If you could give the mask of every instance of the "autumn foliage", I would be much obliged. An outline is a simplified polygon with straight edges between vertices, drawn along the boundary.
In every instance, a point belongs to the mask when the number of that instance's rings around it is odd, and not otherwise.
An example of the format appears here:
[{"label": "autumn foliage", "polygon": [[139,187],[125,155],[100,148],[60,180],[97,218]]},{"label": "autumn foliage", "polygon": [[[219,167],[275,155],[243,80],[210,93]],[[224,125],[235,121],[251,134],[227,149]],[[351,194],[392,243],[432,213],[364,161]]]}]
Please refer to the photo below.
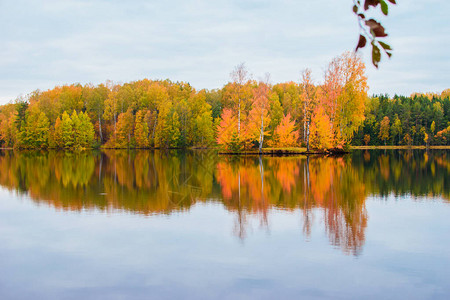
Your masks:
[{"label": "autumn foliage", "polygon": [[[359,56],[349,52],[333,59],[328,66],[322,83],[316,82],[310,69],[306,69],[297,82],[271,84],[268,79],[258,81],[252,80],[244,64],[238,65],[231,74],[231,81],[221,89],[197,91],[187,83],[145,79],[123,84],[108,82],[95,86],[91,84],[82,85],[78,84],[59,86],[47,91],[35,91],[24,97],[0,107],[0,146],[20,148],[62,148],[69,149],[98,147],[113,148],[183,148],[190,147],[203,148],[218,147],[235,151],[246,149],[260,149],[267,147],[309,147],[321,151],[333,148],[342,148],[350,144],[449,144],[448,123],[450,119],[450,101],[447,90],[439,94],[415,94],[409,98],[390,99],[383,96],[368,98],[367,93],[368,88],[364,64]],[[382,121],[387,116],[391,122]]]},{"label": "autumn foliage", "polygon": [[231,143],[233,139],[237,137],[237,117],[234,116],[232,111],[230,110],[232,109],[224,109],[221,118],[217,131],[217,142],[219,145],[223,145],[228,148],[229,148]]},{"label": "autumn foliage", "polygon": [[290,113],[289,113],[283,117],[280,124],[276,127],[274,135],[273,146],[278,147],[291,147],[297,145],[299,136],[299,132],[296,129],[295,121],[291,117]]},{"label": "autumn foliage", "polygon": [[333,134],[330,120],[323,107],[319,105],[315,110],[311,122],[311,144],[313,148],[321,149],[322,150],[329,149],[333,147]]}]

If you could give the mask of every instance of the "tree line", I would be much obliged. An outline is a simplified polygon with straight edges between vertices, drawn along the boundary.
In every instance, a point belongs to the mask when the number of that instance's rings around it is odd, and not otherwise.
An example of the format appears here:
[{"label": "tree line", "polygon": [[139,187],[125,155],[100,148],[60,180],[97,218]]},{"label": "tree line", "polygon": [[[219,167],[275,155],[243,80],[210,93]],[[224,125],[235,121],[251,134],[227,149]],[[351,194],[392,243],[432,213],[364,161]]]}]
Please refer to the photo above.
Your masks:
[{"label": "tree line", "polygon": [[231,74],[231,81],[220,89],[196,91],[189,83],[145,79],[123,84],[108,82],[95,86],[91,84],[75,84],[59,86],[47,91],[37,90],[8,104],[0,106],[0,145],[4,147],[25,148],[68,148],[73,149],[97,147],[112,148],[174,148],[197,147],[202,148],[219,146],[230,151],[238,151],[255,148],[261,151],[263,147],[301,147],[320,149],[342,148],[352,144],[448,144],[450,129],[449,94],[448,90],[439,95],[415,95],[409,98],[396,96],[392,99],[386,96],[368,97],[364,63],[358,55],[347,52],[330,61],[321,84],[314,82],[309,69],[304,70],[299,82],[271,84],[268,76],[260,80],[252,79],[244,64],[238,65]]},{"label": "tree line", "polygon": [[364,124],[355,135],[352,143],[356,145],[450,145],[450,89],[446,89],[440,94],[429,93],[423,94],[414,93],[409,97],[399,96],[395,96],[391,99],[386,95],[381,95],[369,98],[366,105]]}]

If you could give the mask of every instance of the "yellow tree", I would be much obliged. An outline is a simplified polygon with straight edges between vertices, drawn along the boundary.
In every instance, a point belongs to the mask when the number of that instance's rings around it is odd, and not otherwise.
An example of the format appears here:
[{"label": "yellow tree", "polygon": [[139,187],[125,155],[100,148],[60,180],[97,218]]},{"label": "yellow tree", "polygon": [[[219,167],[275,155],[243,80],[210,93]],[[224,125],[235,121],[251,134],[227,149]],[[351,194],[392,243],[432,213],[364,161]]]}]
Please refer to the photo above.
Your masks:
[{"label": "yellow tree", "polygon": [[104,112],[105,104],[105,100],[108,99],[109,89],[106,85],[101,84],[96,87],[91,86],[87,84],[84,88],[86,92],[86,108],[90,111],[94,112],[97,116],[98,120],[98,130],[101,143],[103,140],[102,123],[102,119]]},{"label": "yellow tree", "polygon": [[61,111],[71,111],[75,110],[78,111],[82,109],[84,104],[82,95],[83,89],[80,84],[73,84],[71,85],[66,85],[62,86],[58,92],[59,100],[59,104]]},{"label": "yellow tree", "polygon": [[391,133],[394,145],[395,143],[395,138],[397,135],[398,139],[397,143],[400,144],[401,140],[402,129],[402,125],[400,120],[397,114],[395,114],[394,120],[392,125],[391,128]]},{"label": "yellow tree", "polygon": [[384,141],[385,146],[386,146],[386,142],[389,138],[390,122],[390,121],[389,117],[385,116],[382,121],[381,120],[380,127],[379,138]]},{"label": "yellow tree", "polygon": [[48,118],[44,113],[40,111],[38,105],[32,105],[26,112],[25,121],[21,129],[21,147],[28,148],[46,148],[48,145],[48,136],[50,124]]},{"label": "yellow tree", "polygon": [[187,134],[187,144],[199,146],[206,146],[213,141],[213,126],[212,109],[210,104],[206,100],[206,90],[202,90],[197,93],[193,93],[188,100],[187,105],[187,124],[186,128]]},{"label": "yellow tree", "polygon": [[72,122],[73,138],[73,147],[77,148],[81,147],[82,141],[82,139],[81,122],[77,113],[74,109],[73,112],[70,118],[71,118]]},{"label": "yellow tree", "polygon": [[149,131],[147,122],[145,120],[145,115],[146,115],[148,111],[144,110],[139,110],[136,114],[135,127],[135,131],[134,129],[136,143],[137,147],[142,148],[144,148],[148,147],[149,143],[148,139]]},{"label": "yellow tree", "polygon": [[275,129],[280,123],[284,115],[283,111],[283,107],[281,105],[278,94],[274,92],[272,92],[269,97],[270,115],[270,121],[271,119],[269,126],[272,137],[273,139],[273,134],[275,130]]},{"label": "yellow tree", "polygon": [[267,133],[266,128],[270,125],[269,106],[268,99],[270,88],[266,82],[260,82],[257,88],[253,89],[253,101],[252,106],[246,126],[247,137],[251,140],[258,140],[259,152],[261,154],[264,140],[264,136],[268,134]]},{"label": "yellow tree", "polygon": [[133,132],[134,118],[131,107],[126,112],[122,113],[119,114],[116,130],[115,137],[116,135],[115,143],[115,147],[122,148],[130,147],[131,145],[131,140]]},{"label": "yellow tree", "polygon": [[307,151],[309,151],[310,145],[310,129],[312,114],[317,103],[316,94],[316,88],[313,83],[311,75],[311,69],[305,69],[302,73],[302,80],[301,85],[302,89],[301,93],[301,97],[303,104],[303,109],[304,131],[304,141],[307,147]]},{"label": "yellow tree", "polygon": [[241,63],[232,71],[230,75],[233,81],[224,87],[224,105],[228,108],[232,108],[236,115],[237,119],[237,135],[240,139],[242,122],[245,118],[245,111],[247,113],[248,101],[251,97],[251,90],[248,70],[246,68],[244,63]]},{"label": "yellow tree", "polygon": [[85,148],[89,148],[92,144],[94,139],[95,133],[94,127],[90,120],[89,116],[88,116],[87,112],[82,112],[78,115],[80,123],[79,127],[80,137],[80,146]]},{"label": "yellow tree", "polygon": [[323,107],[318,105],[314,111],[314,113],[311,122],[311,146],[321,150],[328,149],[332,148],[333,143],[333,137],[330,120]]},{"label": "yellow tree", "polygon": [[63,147],[68,148],[72,147],[74,143],[73,132],[73,123],[69,115],[65,110],[62,115],[61,122],[61,139]]},{"label": "yellow tree", "polygon": [[55,122],[53,134],[54,134],[53,139],[55,145],[53,145],[57,148],[64,148],[64,142],[62,136],[62,122],[60,117],[58,116]]},{"label": "yellow tree", "polygon": [[157,112],[155,109],[154,111],[148,110],[145,115],[144,118],[144,120],[147,125],[147,127],[149,131],[148,141],[148,145],[151,147],[154,147],[155,145],[155,138],[154,140],[156,126],[157,120]]},{"label": "yellow tree", "polygon": [[171,101],[161,102],[159,106],[159,111],[157,119],[157,123],[155,131],[155,146],[157,147],[166,148],[170,147],[171,141],[170,131],[172,130],[172,115],[174,110],[173,105]]},{"label": "yellow tree", "polygon": [[334,136],[335,146],[342,147],[350,141],[355,132],[364,121],[364,112],[368,89],[367,78],[365,75],[365,66],[360,56],[350,52],[346,52],[332,60],[325,74],[325,82],[323,86],[324,93],[321,99],[326,113],[330,119]]},{"label": "yellow tree", "polygon": [[38,117],[36,126],[35,131],[35,137],[34,137],[36,145],[37,146],[41,148],[47,148],[48,146],[49,131],[50,127],[50,123],[46,115],[42,112],[41,111]]},{"label": "yellow tree", "polygon": [[440,97],[442,100],[446,98],[449,98],[450,100],[450,88],[443,90],[441,93]]},{"label": "yellow tree", "polygon": [[195,122],[195,123],[197,142],[200,146],[207,146],[211,144],[213,142],[214,136],[212,113],[212,110],[209,110],[205,111],[196,117]]},{"label": "yellow tree", "polygon": [[[162,136],[157,129],[159,122],[162,118],[161,117],[166,114],[167,108],[168,105],[172,105],[172,101],[170,100],[168,88],[161,82],[152,82],[148,88],[147,92],[149,96],[149,105],[150,111],[146,115],[145,119],[148,125],[149,131],[149,144],[153,146],[157,145],[159,142],[157,137]],[[162,114],[159,113],[163,110]],[[161,126],[158,128],[161,129]]]},{"label": "yellow tree", "polygon": [[[117,96],[119,88],[119,85],[114,85],[110,87],[111,91],[104,102],[104,109],[103,118],[111,123],[112,122],[113,127],[109,131],[109,132],[113,132],[115,134],[116,130],[117,120],[117,113],[119,105],[118,104]],[[109,137],[109,140],[111,140],[111,137]]]},{"label": "yellow tree", "polygon": [[167,142],[167,147],[172,148],[181,146],[180,145],[180,138],[181,134],[180,129],[181,126],[178,113],[174,111],[170,118],[168,124],[168,134],[169,138]]}]

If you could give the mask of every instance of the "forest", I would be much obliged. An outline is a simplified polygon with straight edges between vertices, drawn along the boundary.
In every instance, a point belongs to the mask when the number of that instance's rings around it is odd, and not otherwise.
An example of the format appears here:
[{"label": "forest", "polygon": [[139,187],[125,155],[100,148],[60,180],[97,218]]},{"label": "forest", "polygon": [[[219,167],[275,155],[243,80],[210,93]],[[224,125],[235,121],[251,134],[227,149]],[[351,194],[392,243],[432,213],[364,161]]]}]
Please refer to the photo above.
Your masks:
[{"label": "forest", "polygon": [[299,81],[271,84],[268,74],[261,80],[252,79],[244,64],[238,65],[230,74],[231,80],[220,89],[206,90],[195,90],[189,83],[147,79],[121,84],[114,83],[109,81],[95,86],[91,84],[74,84],[59,86],[47,91],[37,90],[0,107],[0,146],[6,148],[33,149],[140,148],[218,148],[236,152],[251,149],[294,147],[305,147],[309,150],[341,149],[351,145],[450,145],[450,88],[439,94],[414,94],[409,97],[381,95],[369,97],[365,66],[360,57],[353,53],[347,52],[331,60],[324,73],[323,83],[314,82],[309,69],[304,70]]}]

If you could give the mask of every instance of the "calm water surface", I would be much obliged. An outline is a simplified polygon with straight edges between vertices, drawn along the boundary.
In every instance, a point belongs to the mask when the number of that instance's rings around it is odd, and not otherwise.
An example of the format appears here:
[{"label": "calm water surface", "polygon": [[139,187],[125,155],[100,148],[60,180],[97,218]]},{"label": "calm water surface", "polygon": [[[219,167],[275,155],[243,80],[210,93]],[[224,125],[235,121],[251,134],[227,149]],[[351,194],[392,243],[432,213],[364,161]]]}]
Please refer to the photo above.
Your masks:
[{"label": "calm water surface", "polygon": [[357,152],[341,157],[222,157],[206,152],[183,153],[110,151],[73,154],[60,152],[23,152],[1,151],[0,159],[0,299],[339,299],[450,299],[450,151],[375,151]]}]

